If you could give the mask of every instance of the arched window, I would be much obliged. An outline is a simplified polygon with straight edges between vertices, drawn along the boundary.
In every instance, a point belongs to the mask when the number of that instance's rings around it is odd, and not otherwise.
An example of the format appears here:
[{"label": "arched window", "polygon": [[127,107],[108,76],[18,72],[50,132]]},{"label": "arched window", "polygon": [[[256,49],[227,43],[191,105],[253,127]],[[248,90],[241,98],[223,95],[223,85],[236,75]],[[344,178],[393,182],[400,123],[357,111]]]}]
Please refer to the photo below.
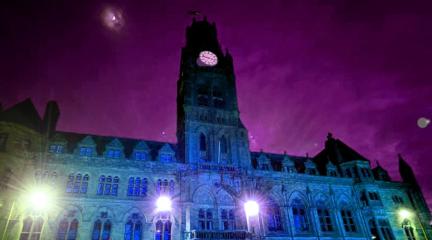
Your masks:
[{"label": "arched window", "polygon": [[78,225],[79,223],[77,219],[74,219],[70,224],[68,233],[67,238],[67,240],[75,240],[77,237]]},{"label": "arched window", "polygon": [[32,218],[30,216],[23,221],[23,226],[20,237],[20,240],[25,240],[29,239],[29,238],[31,234],[31,230],[33,222]]},{"label": "arched window", "polygon": [[97,220],[94,224],[92,235],[92,240],[100,240],[100,236],[101,232],[102,222],[99,220]]},{"label": "arched window", "polygon": [[75,240],[77,237],[78,224],[78,220],[77,219],[73,219],[69,224],[69,221],[65,218],[60,221],[59,226],[57,233],[57,240]]},{"label": "arched window", "polygon": [[81,186],[81,193],[87,193],[88,186],[89,176],[88,174],[85,174],[82,181]]},{"label": "arched window", "polygon": [[198,221],[200,230],[212,230],[213,228],[213,216],[212,209],[204,209],[200,208],[198,212]]},{"label": "arched window", "polygon": [[169,185],[169,192],[171,196],[174,195],[175,189],[175,184],[174,180],[170,180]]},{"label": "arched window", "polygon": [[281,231],[283,230],[282,226],[280,210],[279,206],[272,200],[270,200],[268,207],[267,205],[267,210],[268,230],[271,231]]},{"label": "arched window", "polygon": [[70,174],[68,177],[68,179],[66,187],[66,193],[72,193],[74,184],[74,174]]},{"label": "arched window", "polygon": [[157,180],[156,191],[159,195],[160,194],[162,185],[162,180],[160,179]]},{"label": "arched window", "polygon": [[105,177],[105,175],[101,175],[99,179],[99,182],[97,191],[97,195],[108,195],[117,196],[118,192],[119,177],[116,176],[113,178],[110,176]]},{"label": "arched window", "polygon": [[370,219],[368,222],[369,227],[372,238],[377,240],[381,240],[379,235],[378,233],[378,229],[376,224],[374,220],[375,219]]},{"label": "arched window", "polygon": [[222,222],[223,230],[235,230],[236,227],[235,222],[235,217],[234,210],[232,209],[222,209],[221,212],[221,218]]},{"label": "arched window", "polygon": [[35,240],[39,240],[41,235],[42,228],[44,223],[44,221],[42,217],[38,217],[34,222],[30,216],[23,221],[23,227],[20,236],[20,240],[29,240],[27,239]]},{"label": "arched window", "polygon": [[139,177],[133,178],[135,177],[130,177],[129,180],[128,187],[128,191],[127,195],[130,196],[140,196],[144,197],[147,196],[147,178],[140,179],[142,178]]},{"label": "arched window", "polygon": [[102,236],[102,240],[110,240],[111,238],[110,239],[111,229],[111,223],[108,219],[107,221],[105,221],[103,228]]},{"label": "arched window", "polygon": [[317,204],[317,213],[319,220],[320,226],[320,230],[323,232],[330,232],[334,231],[334,229],[331,215],[330,210],[325,204],[324,202],[320,201]]},{"label": "arched window", "polygon": [[73,189],[73,193],[79,193],[82,179],[82,175],[81,174],[77,174],[75,178],[74,186]]},{"label": "arched window", "polygon": [[352,211],[347,209],[343,209],[340,211],[342,219],[345,232],[349,233],[353,233],[357,232],[357,228],[356,226],[354,217]]},{"label": "arched window", "polygon": [[394,236],[393,234],[389,223],[388,220],[384,219],[380,219],[378,222],[380,230],[384,238],[384,240],[395,240]]},{"label": "arched window", "polygon": [[67,234],[68,227],[69,223],[68,223],[67,219],[62,219],[59,224],[58,230],[57,233],[57,240],[64,240]]},{"label": "arched window", "polygon": [[402,224],[404,232],[407,238],[407,240],[416,240],[414,232],[414,228],[412,227],[411,222],[407,219],[405,219]]},{"label": "arched window", "polygon": [[124,239],[127,240],[141,240],[142,236],[142,224],[141,219],[138,213],[133,213],[130,217],[125,225],[125,232]]},{"label": "arched window", "polygon": [[293,199],[292,211],[294,224],[294,228],[296,233],[302,233],[310,231],[309,222],[308,216],[306,208],[300,199],[295,199],[294,201]]},{"label": "arched window", "polygon": [[[86,173],[83,177],[82,174],[79,173],[75,175],[74,174],[70,174],[68,177],[68,179],[66,187],[66,193],[81,194],[86,194],[87,192],[89,177],[88,173],[87,175]],[[56,173],[54,173],[55,175],[56,177]]]},{"label": "arched window", "polygon": [[200,151],[207,151],[207,148],[206,137],[202,132],[200,135],[199,141],[200,145],[199,143],[200,149],[199,147]]}]

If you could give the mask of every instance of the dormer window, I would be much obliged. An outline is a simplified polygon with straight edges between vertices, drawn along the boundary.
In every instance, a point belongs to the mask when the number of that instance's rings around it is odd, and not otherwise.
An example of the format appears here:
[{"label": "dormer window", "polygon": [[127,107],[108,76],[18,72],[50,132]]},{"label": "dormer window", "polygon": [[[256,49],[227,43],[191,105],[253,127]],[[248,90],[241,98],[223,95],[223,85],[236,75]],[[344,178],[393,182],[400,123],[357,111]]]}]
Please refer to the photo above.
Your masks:
[{"label": "dormer window", "polygon": [[142,151],[136,151],[134,154],[134,159],[140,161],[145,161],[146,159],[146,153]]},{"label": "dormer window", "polygon": [[51,144],[49,147],[49,151],[50,153],[54,153],[59,154],[64,152],[64,145],[62,144]]},{"label": "dormer window", "polygon": [[170,154],[161,154],[160,157],[160,161],[163,162],[172,162],[172,155]]},{"label": "dormer window", "polygon": [[80,147],[79,152],[79,154],[80,156],[91,157],[93,153],[93,148],[91,147]]},{"label": "dormer window", "polygon": [[107,158],[118,159],[121,157],[121,150],[117,149],[109,149],[108,151],[107,149],[106,156]]},{"label": "dormer window", "polygon": [[262,164],[262,170],[269,170],[269,165],[267,164]]}]

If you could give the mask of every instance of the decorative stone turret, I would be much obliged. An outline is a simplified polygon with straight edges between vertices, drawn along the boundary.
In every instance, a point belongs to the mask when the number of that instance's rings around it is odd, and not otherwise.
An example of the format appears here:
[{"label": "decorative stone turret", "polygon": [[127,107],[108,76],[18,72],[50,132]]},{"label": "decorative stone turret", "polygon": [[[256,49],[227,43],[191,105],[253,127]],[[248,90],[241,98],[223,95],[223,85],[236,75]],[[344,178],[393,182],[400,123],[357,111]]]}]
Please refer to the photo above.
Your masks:
[{"label": "decorative stone turret", "polygon": [[270,159],[264,154],[262,150],[257,160],[258,164],[258,169],[263,170],[272,170],[272,167]]},{"label": "decorative stone turret", "polygon": [[295,167],[295,165],[294,161],[291,160],[286,153],[287,152],[284,152],[284,156],[282,160],[282,170],[283,172],[292,173],[296,173],[297,171]]},{"label": "decorative stone turret", "polygon": [[310,159],[308,154],[306,154],[306,157],[307,159],[305,163],[305,173],[308,174],[312,175],[316,175],[318,174],[317,170],[316,165],[312,160],[313,159]]}]

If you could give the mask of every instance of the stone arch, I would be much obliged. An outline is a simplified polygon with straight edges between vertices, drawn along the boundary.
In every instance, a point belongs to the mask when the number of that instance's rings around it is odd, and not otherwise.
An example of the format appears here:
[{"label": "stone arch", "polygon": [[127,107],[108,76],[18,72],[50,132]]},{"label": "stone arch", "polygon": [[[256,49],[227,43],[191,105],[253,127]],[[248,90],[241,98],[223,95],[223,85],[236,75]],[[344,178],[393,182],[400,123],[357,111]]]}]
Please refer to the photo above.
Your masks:
[{"label": "stone arch", "polygon": [[310,204],[307,199],[307,196],[303,193],[297,190],[291,192],[288,197],[288,205],[293,205],[295,200],[299,199],[304,206],[308,207]]},{"label": "stone arch", "polygon": [[204,184],[199,186],[193,191],[192,196],[192,201],[195,203],[201,204],[205,204],[215,206],[216,202],[216,198],[214,194],[211,190],[211,188],[207,185]]},{"label": "stone arch", "polygon": [[326,194],[322,192],[319,192],[315,194],[313,198],[313,204],[316,205],[323,204],[327,206],[330,206],[331,204],[330,197]]},{"label": "stone arch", "polygon": [[126,211],[124,213],[121,221],[123,222],[121,223],[126,223],[126,222],[131,215],[135,213],[138,213],[142,218],[142,222],[143,224],[147,222],[147,217],[139,208],[135,207],[131,207]]},{"label": "stone arch", "polygon": [[228,192],[221,188],[216,193],[216,200],[218,205],[221,206],[235,206],[235,201],[233,197]]},{"label": "stone arch", "polygon": [[92,223],[98,219],[100,218],[102,212],[107,212],[108,214],[108,219],[112,219],[110,220],[118,222],[119,219],[117,217],[115,213],[112,208],[105,206],[99,206],[93,213],[91,217],[91,223]]},{"label": "stone arch", "polygon": [[75,211],[75,216],[80,223],[84,222],[83,221],[83,209],[81,206],[73,204],[67,206],[65,206],[61,212],[60,210],[60,214],[57,215],[55,219],[57,220],[54,222],[60,222],[60,221],[63,217],[69,213],[69,211]]},{"label": "stone arch", "polygon": [[336,201],[337,207],[340,208],[346,207],[351,208],[352,206],[352,201],[350,197],[349,198],[346,194],[342,194],[339,196],[338,197]]}]

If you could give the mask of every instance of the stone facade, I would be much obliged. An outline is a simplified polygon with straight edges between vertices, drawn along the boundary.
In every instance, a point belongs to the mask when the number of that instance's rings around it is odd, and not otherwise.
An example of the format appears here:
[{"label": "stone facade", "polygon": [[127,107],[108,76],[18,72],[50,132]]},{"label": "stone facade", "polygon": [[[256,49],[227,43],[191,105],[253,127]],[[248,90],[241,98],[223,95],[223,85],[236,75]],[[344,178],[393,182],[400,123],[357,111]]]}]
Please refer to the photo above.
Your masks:
[{"label": "stone facade", "polygon": [[[370,161],[330,134],[323,150],[314,157],[249,151],[248,131],[241,121],[238,109],[233,60],[230,54],[221,50],[217,37],[215,25],[204,20],[194,22],[186,29],[186,44],[182,51],[178,84],[177,143],[167,143],[134,139],[63,132],[55,128],[59,115],[59,110],[55,102],[49,102],[43,119],[39,116],[30,100],[26,100],[0,112],[0,156],[1,166],[0,205],[2,239],[161,239],[396,239],[429,239],[431,234],[429,210],[411,169],[399,155],[402,182],[392,181],[381,165],[371,170]],[[47,209],[37,210],[29,202],[29,194],[34,187],[47,186],[55,201]],[[248,199],[256,201],[260,207],[258,216],[246,216],[243,206]],[[171,211],[157,211],[155,202],[161,196],[170,197],[173,206]],[[204,50],[211,53],[198,61]],[[402,217],[401,210],[411,214]]]}]

